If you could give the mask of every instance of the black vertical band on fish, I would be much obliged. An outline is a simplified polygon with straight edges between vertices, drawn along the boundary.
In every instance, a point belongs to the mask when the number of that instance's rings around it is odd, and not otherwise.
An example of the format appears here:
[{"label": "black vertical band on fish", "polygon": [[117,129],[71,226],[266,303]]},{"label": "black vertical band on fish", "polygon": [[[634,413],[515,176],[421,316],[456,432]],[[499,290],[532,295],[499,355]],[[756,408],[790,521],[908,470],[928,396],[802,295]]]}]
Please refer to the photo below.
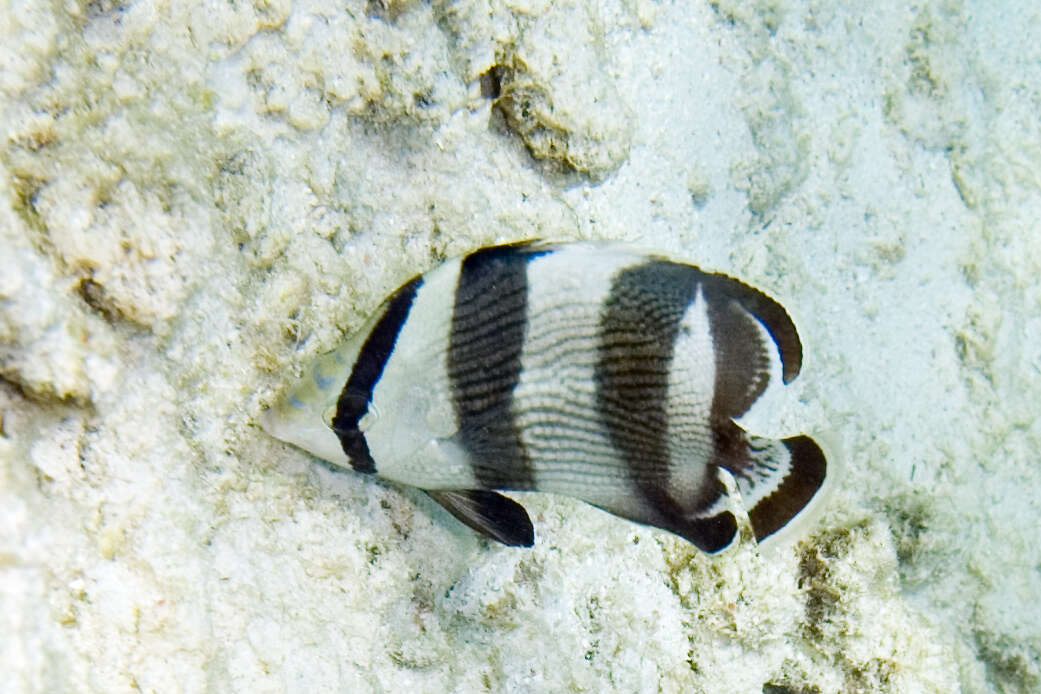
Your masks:
[{"label": "black vertical band on fish", "polygon": [[603,424],[628,466],[634,488],[644,501],[648,520],[686,538],[705,551],[717,551],[731,543],[737,530],[736,519],[728,511],[709,517],[700,516],[690,510],[707,510],[726,493],[713,466],[706,467],[696,498],[679,500],[672,497],[666,483],[670,464],[667,440],[669,374],[681,322],[687,309],[696,299],[702,274],[691,267],[660,260],[621,270],[615,278],[602,311],[600,355],[596,370],[597,400]]},{"label": "black vertical band on fish", "polygon": [[448,372],[452,389],[452,398],[459,424],[458,438],[472,458],[474,474],[481,485],[488,489],[533,489],[535,484],[529,458],[514,421],[512,411],[513,392],[520,378],[522,353],[527,322],[527,263],[542,253],[524,243],[483,249],[466,256],[461,265],[455,296],[448,353]]},{"label": "black vertical band on fish", "polygon": [[420,276],[401,286],[388,301],[383,315],[369,333],[354,364],[350,375],[340,393],[332,426],[354,470],[365,473],[375,472],[375,464],[364,435],[359,428],[359,421],[368,411],[374,388],[381,376],[409,314],[414,298],[424,279]]}]

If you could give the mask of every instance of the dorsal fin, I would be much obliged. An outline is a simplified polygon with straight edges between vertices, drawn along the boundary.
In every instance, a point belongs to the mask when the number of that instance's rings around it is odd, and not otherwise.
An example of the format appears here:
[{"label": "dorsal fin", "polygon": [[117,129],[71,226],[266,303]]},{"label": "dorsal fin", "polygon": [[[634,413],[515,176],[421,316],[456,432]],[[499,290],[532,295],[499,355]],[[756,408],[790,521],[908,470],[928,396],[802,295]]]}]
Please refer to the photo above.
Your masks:
[{"label": "dorsal fin", "polygon": [[802,360],[802,346],[794,324],[788,313],[779,303],[760,291],[724,274],[714,273],[705,275],[703,279],[706,295],[713,302],[712,295],[716,297],[715,301],[728,300],[735,301],[764,325],[778,348],[782,365],[784,384],[790,383],[800,372]]}]

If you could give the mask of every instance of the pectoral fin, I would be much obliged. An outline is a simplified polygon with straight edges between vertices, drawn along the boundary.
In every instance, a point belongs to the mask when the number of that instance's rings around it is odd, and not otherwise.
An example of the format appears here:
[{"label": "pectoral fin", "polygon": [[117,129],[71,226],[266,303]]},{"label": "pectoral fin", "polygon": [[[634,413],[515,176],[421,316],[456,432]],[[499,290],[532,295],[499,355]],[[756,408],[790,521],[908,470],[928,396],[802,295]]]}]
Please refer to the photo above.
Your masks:
[{"label": "pectoral fin", "polygon": [[487,537],[509,546],[529,547],[533,545],[534,537],[533,525],[526,511],[520,504],[501,494],[492,491],[480,490],[427,490],[427,494],[441,505],[458,520]]}]

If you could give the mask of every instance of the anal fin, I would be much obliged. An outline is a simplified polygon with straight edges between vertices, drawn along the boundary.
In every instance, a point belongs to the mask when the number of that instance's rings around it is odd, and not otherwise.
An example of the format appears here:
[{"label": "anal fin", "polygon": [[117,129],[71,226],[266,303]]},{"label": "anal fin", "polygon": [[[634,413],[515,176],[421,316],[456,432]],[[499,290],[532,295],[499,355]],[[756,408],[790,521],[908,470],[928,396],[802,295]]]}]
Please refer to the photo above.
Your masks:
[{"label": "anal fin", "polygon": [[672,531],[685,538],[706,553],[717,553],[733,545],[737,538],[738,530],[737,522],[733,513],[727,509],[710,516],[698,517],[687,519],[683,526]]},{"label": "anal fin", "polygon": [[520,504],[501,494],[485,490],[426,490],[427,494],[436,501],[457,519],[466,525],[485,536],[508,546],[531,547],[534,542],[534,532],[532,523],[525,509]]},{"label": "anal fin", "polygon": [[726,505],[725,488],[719,483],[712,503],[695,513],[683,508],[662,489],[645,488],[640,503],[597,503],[593,505],[616,516],[641,524],[662,529],[684,538],[706,553],[717,553],[731,546],[737,538],[738,530],[736,518]]}]

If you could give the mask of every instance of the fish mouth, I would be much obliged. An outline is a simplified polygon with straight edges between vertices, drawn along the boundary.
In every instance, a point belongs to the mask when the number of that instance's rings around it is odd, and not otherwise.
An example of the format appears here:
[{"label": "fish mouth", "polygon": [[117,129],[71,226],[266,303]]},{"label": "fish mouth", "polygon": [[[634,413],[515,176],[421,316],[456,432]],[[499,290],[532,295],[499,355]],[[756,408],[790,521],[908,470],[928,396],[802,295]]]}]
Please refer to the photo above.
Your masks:
[{"label": "fish mouth", "polygon": [[276,405],[264,409],[256,419],[256,423],[264,432],[273,437],[285,441],[290,441],[289,436],[292,426],[286,413],[283,406]]}]

